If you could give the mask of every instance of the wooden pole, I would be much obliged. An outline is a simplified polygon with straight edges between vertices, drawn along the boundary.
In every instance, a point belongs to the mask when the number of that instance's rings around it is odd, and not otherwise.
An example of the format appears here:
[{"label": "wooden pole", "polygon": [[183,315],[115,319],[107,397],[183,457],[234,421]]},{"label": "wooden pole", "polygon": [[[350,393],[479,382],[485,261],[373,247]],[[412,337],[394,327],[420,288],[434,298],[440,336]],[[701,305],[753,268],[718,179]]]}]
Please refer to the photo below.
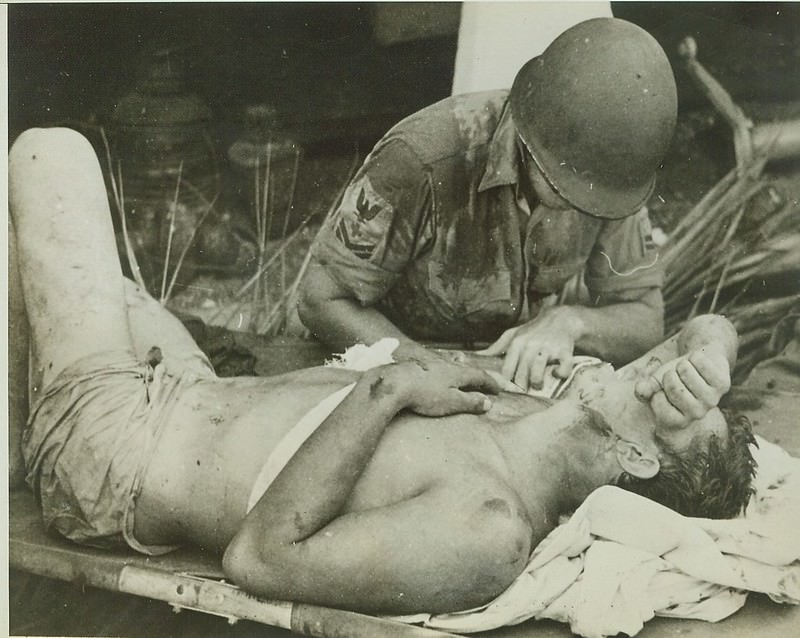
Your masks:
[{"label": "wooden pole", "polygon": [[167,602],[177,612],[187,609],[227,618],[230,625],[242,619],[290,630],[298,634],[318,638],[448,638],[451,634],[359,613],[307,604],[260,599],[226,582],[163,569],[132,564],[123,556],[97,551],[65,548],[62,544],[47,545],[26,543],[23,539],[11,538],[9,544],[10,567],[41,576],[79,583],[121,593],[125,593]]}]

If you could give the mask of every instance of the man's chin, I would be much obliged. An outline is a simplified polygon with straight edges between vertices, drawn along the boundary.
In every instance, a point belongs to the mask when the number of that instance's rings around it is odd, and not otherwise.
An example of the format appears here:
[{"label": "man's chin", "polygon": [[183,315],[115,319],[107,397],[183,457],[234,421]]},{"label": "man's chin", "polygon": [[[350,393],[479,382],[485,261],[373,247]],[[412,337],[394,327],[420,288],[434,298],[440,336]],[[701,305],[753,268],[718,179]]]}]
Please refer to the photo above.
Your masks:
[{"label": "man's chin", "polygon": [[602,409],[602,403],[606,398],[620,382],[616,376],[612,364],[604,364],[584,367],[576,371],[574,376],[562,393],[560,398],[566,398],[573,399],[597,409]]}]

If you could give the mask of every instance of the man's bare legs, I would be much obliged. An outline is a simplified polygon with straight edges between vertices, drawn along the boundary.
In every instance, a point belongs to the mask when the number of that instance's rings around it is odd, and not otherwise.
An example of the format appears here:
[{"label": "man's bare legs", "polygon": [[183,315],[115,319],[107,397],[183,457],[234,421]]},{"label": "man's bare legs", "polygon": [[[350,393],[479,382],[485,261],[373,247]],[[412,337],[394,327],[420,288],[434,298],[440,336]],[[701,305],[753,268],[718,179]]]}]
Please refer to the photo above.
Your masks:
[{"label": "man's bare legs", "polygon": [[92,146],[80,134],[68,129],[32,129],[19,136],[9,152],[9,184],[11,217],[16,236],[18,262],[26,310],[31,332],[32,354],[38,365],[32,372],[33,388],[45,387],[63,369],[82,357],[101,351],[132,349],[123,286],[123,278],[117,253],[107,196],[100,167]]},{"label": "man's bare legs", "polygon": [[68,129],[33,129],[22,134],[12,147],[9,159],[12,215],[18,248],[17,287],[21,281],[34,340],[34,359],[41,362],[34,373],[33,386],[37,391],[70,362],[93,352],[131,347],[142,362],[150,348],[157,345],[169,360],[172,369],[203,366],[204,356],[181,322],[145,292],[122,276],[102,174],[93,148],[81,135]]}]

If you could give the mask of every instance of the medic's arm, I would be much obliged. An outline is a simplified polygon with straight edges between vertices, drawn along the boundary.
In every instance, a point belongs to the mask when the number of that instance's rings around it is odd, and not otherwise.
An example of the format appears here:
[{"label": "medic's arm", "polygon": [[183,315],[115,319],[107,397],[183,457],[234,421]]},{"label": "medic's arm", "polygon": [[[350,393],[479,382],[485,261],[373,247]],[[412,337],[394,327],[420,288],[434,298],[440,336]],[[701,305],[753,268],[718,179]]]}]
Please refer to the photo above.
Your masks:
[{"label": "medic's arm", "polygon": [[350,289],[335,279],[330,270],[316,260],[312,260],[303,282],[298,308],[302,321],[313,333],[319,339],[336,351],[341,351],[356,343],[372,344],[385,337],[394,337],[398,339],[399,346],[394,355],[397,360],[405,360],[413,358],[425,360],[436,358],[436,354],[410,338],[375,307],[363,304],[355,297]]},{"label": "medic's arm", "polygon": [[578,349],[616,364],[626,363],[643,354],[663,340],[664,328],[664,313],[661,289],[664,277],[658,250],[652,240],[652,232],[647,211],[643,209],[636,214],[625,218],[604,222],[588,260],[584,279],[588,289],[592,307],[581,308],[579,315],[583,329],[576,340]]},{"label": "medic's arm", "polygon": [[396,326],[376,306],[389,291],[403,271],[415,260],[433,238],[430,213],[430,188],[426,170],[414,152],[404,142],[396,140],[380,141],[346,189],[335,214],[322,227],[314,245],[314,256],[301,286],[298,307],[300,318],[316,337],[334,349],[341,350],[355,343],[371,344],[383,337],[396,337],[401,344],[395,354],[396,360],[412,358],[430,359],[436,356],[405,334],[413,334],[414,326]]}]

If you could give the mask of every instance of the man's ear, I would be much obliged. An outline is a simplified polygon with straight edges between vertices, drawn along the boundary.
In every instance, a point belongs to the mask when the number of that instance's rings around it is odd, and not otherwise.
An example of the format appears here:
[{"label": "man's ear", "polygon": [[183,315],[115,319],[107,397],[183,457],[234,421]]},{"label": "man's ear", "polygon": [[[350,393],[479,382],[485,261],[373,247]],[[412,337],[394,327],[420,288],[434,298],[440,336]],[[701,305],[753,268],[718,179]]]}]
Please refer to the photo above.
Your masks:
[{"label": "man's ear", "polygon": [[649,479],[654,477],[660,470],[660,464],[656,455],[636,443],[627,440],[619,439],[616,444],[616,453],[618,462],[625,472],[640,479]]}]

